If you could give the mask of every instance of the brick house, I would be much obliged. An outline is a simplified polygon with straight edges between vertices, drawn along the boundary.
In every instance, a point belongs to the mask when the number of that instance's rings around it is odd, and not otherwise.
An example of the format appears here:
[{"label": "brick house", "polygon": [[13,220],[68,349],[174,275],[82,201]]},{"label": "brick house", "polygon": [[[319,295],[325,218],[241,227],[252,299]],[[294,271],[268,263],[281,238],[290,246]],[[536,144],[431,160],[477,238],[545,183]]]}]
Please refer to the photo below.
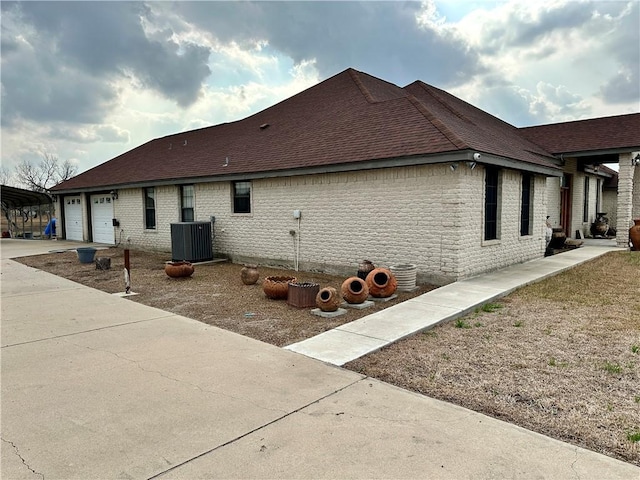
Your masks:
[{"label": "brick house", "polygon": [[251,262],[350,275],[362,259],[369,259],[378,265],[417,264],[419,280],[442,284],[542,256],[545,249],[545,217],[555,194],[548,194],[547,184],[563,177],[562,159],[521,133],[519,129],[441,90],[418,81],[402,88],[351,68],[244,120],[157,138],[54,187],[65,238],[114,244],[124,242],[137,247],[171,251],[170,223],[214,220],[214,251],[236,262]]}]

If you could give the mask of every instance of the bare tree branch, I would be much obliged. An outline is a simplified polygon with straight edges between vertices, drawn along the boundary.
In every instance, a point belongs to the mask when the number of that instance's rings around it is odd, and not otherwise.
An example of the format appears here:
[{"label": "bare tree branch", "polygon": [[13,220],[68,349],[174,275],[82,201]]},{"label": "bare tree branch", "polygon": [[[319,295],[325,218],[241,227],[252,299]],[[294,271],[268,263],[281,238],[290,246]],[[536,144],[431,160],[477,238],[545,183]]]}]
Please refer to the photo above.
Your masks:
[{"label": "bare tree branch", "polygon": [[12,186],[13,180],[13,175],[11,171],[7,168],[5,166],[1,166],[3,167],[0,167],[0,184],[10,186]]},{"label": "bare tree branch", "polygon": [[61,163],[56,155],[46,152],[42,152],[42,159],[38,165],[34,165],[31,161],[25,160],[16,166],[16,177],[18,181],[28,189],[40,192],[48,192],[51,187],[64,180],[67,180],[76,174],[77,167],[67,160]]}]

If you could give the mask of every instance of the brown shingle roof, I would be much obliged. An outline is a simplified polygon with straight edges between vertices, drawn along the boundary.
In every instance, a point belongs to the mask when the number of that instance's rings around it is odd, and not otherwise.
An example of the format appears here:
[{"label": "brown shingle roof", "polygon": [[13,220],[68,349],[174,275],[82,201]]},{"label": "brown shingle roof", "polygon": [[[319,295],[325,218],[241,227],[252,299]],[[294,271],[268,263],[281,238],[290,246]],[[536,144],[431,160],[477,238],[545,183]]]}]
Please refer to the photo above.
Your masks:
[{"label": "brown shingle roof", "polygon": [[520,132],[529,139],[555,154],[567,153],[592,152],[620,149],[640,148],[640,113],[614,116],[521,128]]},{"label": "brown shingle roof", "polygon": [[516,128],[442,91],[419,82],[403,88],[355,70],[349,69],[286,100],[242,120],[155,139],[56,186],[54,190],[68,190],[137,183],[191,179],[233,174],[241,175],[344,164],[356,164],[363,161],[436,154],[469,149],[473,149],[555,169],[548,153],[518,135]]}]

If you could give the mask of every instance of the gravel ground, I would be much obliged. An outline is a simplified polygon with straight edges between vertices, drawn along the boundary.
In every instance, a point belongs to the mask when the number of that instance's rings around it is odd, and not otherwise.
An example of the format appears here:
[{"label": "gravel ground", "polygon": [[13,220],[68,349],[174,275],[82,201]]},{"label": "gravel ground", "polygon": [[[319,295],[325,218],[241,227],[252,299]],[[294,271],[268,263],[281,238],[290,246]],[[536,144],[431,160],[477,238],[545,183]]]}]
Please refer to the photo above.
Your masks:
[{"label": "gravel ground", "polygon": [[[350,369],[423,394],[451,402],[594,451],[640,466],[640,252],[615,252],[517,292],[462,319],[436,327],[345,365]],[[411,294],[402,293],[397,300],[365,310],[349,310],[349,314],[333,319],[322,319],[303,309],[288,306],[286,302],[267,299],[262,292],[261,281],[267,275],[296,275],[299,281],[310,281],[339,288],[344,278],[309,272],[292,272],[261,267],[259,284],[245,287],[240,280],[241,265],[226,263],[198,265],[192,278],[172,279],[163,273],[167,254],[131,251],[132,290],[140,294],[131,300],[186,316],[279,346],[291,344],[430,290],[432,286],[426,285]],[[112,270],[98,271],[93,264],[80,264],[74,251],[17,259],[23,263],[110,293],[124,291],[123,250],[116,248],[98,251],[98,256],[111,258]]]}]

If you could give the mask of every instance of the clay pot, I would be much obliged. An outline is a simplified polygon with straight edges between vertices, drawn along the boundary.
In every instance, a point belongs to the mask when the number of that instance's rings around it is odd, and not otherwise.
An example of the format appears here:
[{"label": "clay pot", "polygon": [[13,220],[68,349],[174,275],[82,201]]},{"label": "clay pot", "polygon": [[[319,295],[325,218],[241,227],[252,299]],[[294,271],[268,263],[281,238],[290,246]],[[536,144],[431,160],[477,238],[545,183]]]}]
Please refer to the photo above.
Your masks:
[{"label": "clay pot", "polygon": [[562,249],[566,241],[566,236],[562,227],[557,227],[552,229],[552,235],[551,240],[549,244],[549,248],[556,249]]},{"label": "clay pot", "polygon": [[325,287],[319,291],[316,297],[316,306],[321,310],[325,312],[332,312],[336,311],[339,307],[340,301],[341,300],[336,289],[332,287]]},{"label": "clay pot", "polygon": [[194,266],[190,262],[184,261],[180,261],[176,262],[165,262],[165,273],[170,277],[174,278],[187,277],[191,276],[194,272]]},{"label": "clay pot", "polygon": [[269,298],[277,300],[282,299],[287,299],[288,293],[288,286],[289,282],[295,282],[298,280],[294,277],[284,276],[267,276],[263,282],[263,290],[266,296]]},{"label": "clay pot", "polygon": [[397,288],[397,280],[390,270],[385,268],[376,268],[368,274],[366,279],[367,287],[368,285],[370,296],[378,298],[385,298],[394,294]]},{"label": "clay pot", "polygon": [[358,271],[357,272],[357,276],[362,279],[365,280],[367,276],[375,267],[373,263],[371,261],[367,260],[363,260],[359,265]]},{"label": "clay pot", "polygon": [[342,283],[341,290],[341,295],[346,302],[350,304],[361,304],[368,298],[369,292],[368,286],[364,280],[358,277],[350,277]]},{"label": "clay pot", "polygon": [[253,264],[246,264],[241,270],[241,278],[242,282],[246,285],[252,285],[256,283],[259,277],[259,273],[257,269],[257,265]]},{"label": "clay pot", "polygon": [[633,246],[634,250],[640,251],[640,219],[634,219],[634,225],[629,230],[629,234],[630,240]]}]

